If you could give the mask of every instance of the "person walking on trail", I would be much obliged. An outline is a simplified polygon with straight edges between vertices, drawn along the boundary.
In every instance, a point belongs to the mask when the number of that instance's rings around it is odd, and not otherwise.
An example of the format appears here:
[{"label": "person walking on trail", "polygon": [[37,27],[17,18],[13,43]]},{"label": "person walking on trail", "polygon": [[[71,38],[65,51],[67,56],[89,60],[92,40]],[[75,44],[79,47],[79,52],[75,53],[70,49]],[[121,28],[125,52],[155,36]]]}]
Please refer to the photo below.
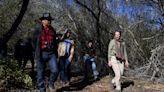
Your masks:
[{"label": "person walking on trail", "polygon": [[95,60],[96,62],[95,57],[95,49],[93,45],[93,41],[91,39],[90,42],[89,40],[85,49],[85,54],[83,58],[85,64],[83,65],[85,66],[84,69],[84,81],[88,80],[88,75],[89,77],[88,72],[90,66],[92,68],[93,76],[94,74],[94,79],[97,79],[99,74],[99,73],[96,68],[96,64]]},{"label": "person walking on trail", "polygon": [[58,50],[59,62],[59,70],[60,78],[63,84],[63,86],[68,86],[70,82],[70,65],[72,61],[74,52],[74,44],[73,40],[71,40],[69,39],[71,34],[71,31],[69,29],[65,29],[64,33],[62,39],[63,37],[63,41],[60,42],[58,46]]},{"label": "person walking on trail", "polygon": [[111,83],[111,85],[114,89],[114,85],[116,88],[116,92],[121,92],[121,86],[120,81],[121,75],[123,75],[124,68],[124,64],[125,64],[127,68],[129,64],[128,62],[127,53],[125,43],[122,38],[121,35],[121,31],[117,31],[115,32],[114,33],[114,38],[110,41],[108,49],[108,64],[110,68],[111,66],[114,72],[115,76],[112,80]]},{"label": "person walking on trail", "polygon": [[40,19],[42,23],[42,25],[38,25],[34,33],[33,38],[33,46],[35,50],[35,57],[37,65],[37,85],[40,92],[46,92],[45,81],[44,83],[45,77],[46,62],[48,62],[50,71],[50,74],[48,82],[48,86],[49,92],[52,92],[54,89],[54,82],[56,81],[58,73],[58,69],[56,55],[57,50],[56,37],[56,32],[52,26],[51,25],[51,21],[54,20],[51,16],[50,13],[44,13],[42,17]]}]

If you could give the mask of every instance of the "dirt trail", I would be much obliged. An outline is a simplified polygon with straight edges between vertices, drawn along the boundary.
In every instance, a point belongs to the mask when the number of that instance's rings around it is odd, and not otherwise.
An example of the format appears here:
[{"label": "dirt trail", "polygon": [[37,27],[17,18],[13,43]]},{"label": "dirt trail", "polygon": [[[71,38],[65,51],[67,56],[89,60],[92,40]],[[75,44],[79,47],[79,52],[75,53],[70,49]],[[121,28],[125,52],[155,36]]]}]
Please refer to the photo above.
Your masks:
[{"label": "dirt trail", "polygon": [[[75,79],[73,80],[73,84],[69,87],[62,88],[58,86],[58,90],[56,91],[61,92],[64,90],[67,90],[67,92],[113,92],[116,90],[111,89],[109,83],[109,82],[111,79],[111,77],[107,76],[103,78],[101,78],[101,79],[97,81],[92,81],[94,80],[89,81],[88,84],[86,84],[83,82],[78,83],[77,84],[77,79]],[[155,84],[143,81],[135,80],[133,80],[129,78],[123,78],[123,84],[122,82],[123,90],[122,92],[164,92],[164,84]],[[74,82],[75,80],[76,82]]]},{"label": "dirt trail", "polygon": [[[108,76],[104,77],[99,80],[96,80],[96,81],[92,79],[89,80],[91,81],[86,82],[82,81],[82,77],[73,77],[71,81],[73,82],[70,85],[70,86],[63,87],[61,83],[59,82],[61,81],[56,81],[55,86],[56,84],[56,91],[54,89],[54,92],[82,92],[115,92],[115,90],[111,89],[109,83],[109,82],[112,78]],[[148,82],[144,81],[136,80],[129,78],[125,78],[125,77],[122,79],[123,83],[122,81],[123,91],[121,92],[164,92],[164,84],[155,84]],[[36,90],[11,90],[9,91],[5,91],[8,92],[40,92]]]}]

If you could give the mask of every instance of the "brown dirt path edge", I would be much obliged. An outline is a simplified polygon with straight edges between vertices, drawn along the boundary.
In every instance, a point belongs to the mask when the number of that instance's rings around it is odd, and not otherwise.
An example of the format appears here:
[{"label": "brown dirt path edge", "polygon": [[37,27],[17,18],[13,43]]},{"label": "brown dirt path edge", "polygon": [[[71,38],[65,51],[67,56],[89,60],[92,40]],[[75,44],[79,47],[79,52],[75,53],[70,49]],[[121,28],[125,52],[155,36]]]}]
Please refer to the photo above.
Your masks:
[{"label": "brown dirt path edge", "polygon": [[[121,92],[164,92],[164,84],[155,84],[147,82],[136,80],[125,77],[122,79],[123,83],[122,81],[123,91]],[[110,82],[112,78],[108,76],[107,76],[103,78],[98,81],[96,81],[92,84],[87,86],[81,90],[75,91],[66,91],[69,92],[115,92],[115,90],[110,88],[110,86],[109,82]]]},{"label": "brown dirt path edge", "polygon": [[[112,78],[109,76],[105,76],[107,77],[104,77],[97,81],[92,80],[88,82],[87,83],[85,86],[85,82],[82,82],[82,77],[76,77],[72,78],[72,80],[70,81],[72,81],[71,85],[67,87],[63,87],[61,83],[59,82],[61,81],[56,81],[55,85],[56,85],[57,92],[115,92],[115,90],[110,88],[109,80],[110,82]],[[122,79],[123,91],[121,92],[164,92],[164,84],[160,84],[141,81],[140,80],[136,80],[125,77]],[[40,92],[37,90],[27,90],[13,89],[15,90],[4,91],[0,91],[1,92]],[[55,89],[54,92],[56,92]]]}]

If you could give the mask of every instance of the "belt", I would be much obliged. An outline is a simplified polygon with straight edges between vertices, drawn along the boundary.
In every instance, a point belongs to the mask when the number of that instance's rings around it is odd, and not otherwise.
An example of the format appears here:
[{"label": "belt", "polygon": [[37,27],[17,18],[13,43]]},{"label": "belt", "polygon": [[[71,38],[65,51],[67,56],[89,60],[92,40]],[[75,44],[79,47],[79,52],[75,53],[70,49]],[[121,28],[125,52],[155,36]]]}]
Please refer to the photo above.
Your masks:
[{"label": "belt", "polygon": [[53,50],[51,49],[42,49],[43,52],[53,52]]}]

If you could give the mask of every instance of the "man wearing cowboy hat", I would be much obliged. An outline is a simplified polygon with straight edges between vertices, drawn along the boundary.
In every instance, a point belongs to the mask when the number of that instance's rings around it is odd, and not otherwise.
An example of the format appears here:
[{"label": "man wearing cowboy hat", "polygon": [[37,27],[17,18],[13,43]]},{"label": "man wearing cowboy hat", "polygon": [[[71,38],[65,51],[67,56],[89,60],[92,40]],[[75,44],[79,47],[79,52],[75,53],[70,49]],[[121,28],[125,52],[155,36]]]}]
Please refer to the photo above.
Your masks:
[{"label": "man wearing cowboy hat", "polygon": [[50,71],[50,75],[48,83],[48,87],[50,92],[52,92],[52,91],[54,87],[54,83],[57,77],[58,71],[57,61],[56,56],[57,49],[56,38],[56,32],[52,26],[51,25],[51,21],[54,20],[51,16],[50,13],[44,13],[42,17],[40,18],[42,25],[39,25],[36,29],[34,33],[33,39],[33,46],[35,50],[35,58],[37,62],[37,85],[40,92],[46,92],[46,89],[44,81],[45,79],[44,73],[45,73],[46,62],[48,62]]}]

